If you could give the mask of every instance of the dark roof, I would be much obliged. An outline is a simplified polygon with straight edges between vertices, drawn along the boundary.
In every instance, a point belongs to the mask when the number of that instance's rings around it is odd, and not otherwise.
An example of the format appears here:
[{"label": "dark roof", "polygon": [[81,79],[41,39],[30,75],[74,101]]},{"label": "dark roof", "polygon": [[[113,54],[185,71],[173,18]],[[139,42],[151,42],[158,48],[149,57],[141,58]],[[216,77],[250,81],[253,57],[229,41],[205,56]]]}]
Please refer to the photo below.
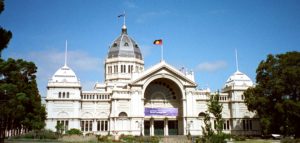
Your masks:
[{"label": "dark roof", "polygon": [[114,41],[110,47],[108,55],[108,58],[125,57],[131,57],[139,59],[143,60],[142,59],[142,55],[140,49],[138,45],[127,33],[127,29],[125,25],[122,28],[122,32],[120,36]]}]

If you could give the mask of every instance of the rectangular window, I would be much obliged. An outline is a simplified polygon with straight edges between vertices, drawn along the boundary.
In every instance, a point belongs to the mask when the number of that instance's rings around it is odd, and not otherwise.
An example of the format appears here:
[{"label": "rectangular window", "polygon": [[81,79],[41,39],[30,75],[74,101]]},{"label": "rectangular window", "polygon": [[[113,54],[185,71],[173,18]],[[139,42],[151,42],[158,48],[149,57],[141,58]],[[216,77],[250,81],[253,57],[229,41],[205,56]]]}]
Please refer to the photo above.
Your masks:
[{"label": "rectangular window", "polygon": [[97,131],[100,131],[100,121],[97,121]]},{"label": "rectangular window", "polygon": [[104,131],[104,121],[101,121],[101,131]]},{"label": "rectangular window", "polygon": [[105,121],[104,124],[105,128],[104,129],[106,132],[108,129],[108,121]]},{"label": "rectangular window", "polygon": [[230,128],[229,120],[227,120],[227,130],[231,129]]},{"label": "rectangular window", "polygon": [[112,72],[112,67],[110,66],[108,66],[108,74],[111,74]]},{"label": "rectangular window", "polygon": [[243,130],[252,130],[252,120],[243,120],[242,124],[243,122]]},{"label": "rectangular window", "polygon": [[62,128],[63,132],[68,130],[68,126],[69,124],[68,120],[58,120],[56,125],[61,124],[62,126]]},{"label": "rectangular window", "polygon": [[85,121],[85,131],[88,131],[88,121]]},{"label": "rectangular window", "polygon": [[67,119],[65,122],[65,126],[64,124],[65,128],[65,131],[69,130],[68,129],[68,127],[69,123]]},{"label": "rectangular window", "polygon": [[92,121],[89,121],[89,131],[92,131]]},{"label": "rectangular window", "polygon": [[97,122],[97,131],[107,131],[108,129],[108,121],[104,120],[100,120],[98,121]]},{"label": "rectangular window", "polygon": [[115,72],[113,73],[117,73],[117,66],[116,65],[112,66],[114,67],[113,71]]},{"label": "rectangular window", "polygon": [[81,121],[81,131],[84,131],[84,121]]}]

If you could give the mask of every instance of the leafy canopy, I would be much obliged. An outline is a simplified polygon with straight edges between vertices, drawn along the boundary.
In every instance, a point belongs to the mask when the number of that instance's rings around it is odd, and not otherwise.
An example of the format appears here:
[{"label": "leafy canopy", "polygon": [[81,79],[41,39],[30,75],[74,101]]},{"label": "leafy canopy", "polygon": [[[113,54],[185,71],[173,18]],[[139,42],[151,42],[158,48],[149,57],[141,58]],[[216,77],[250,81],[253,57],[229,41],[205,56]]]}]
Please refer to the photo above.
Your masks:
[{"label": "leafy canopy", "polygon": [[278,133],[286,135],[296,135],[296,137],[300,137],[300,94],[300,52],[288,52],[284,54],[272,55],[268,55],[266,60],[261,61],[256,71],[257,75],[256,76],[257,85],[253,88],[250,88],[244,93],[246,105],[250,111],[256,111],[259,116],[263,134]]}]

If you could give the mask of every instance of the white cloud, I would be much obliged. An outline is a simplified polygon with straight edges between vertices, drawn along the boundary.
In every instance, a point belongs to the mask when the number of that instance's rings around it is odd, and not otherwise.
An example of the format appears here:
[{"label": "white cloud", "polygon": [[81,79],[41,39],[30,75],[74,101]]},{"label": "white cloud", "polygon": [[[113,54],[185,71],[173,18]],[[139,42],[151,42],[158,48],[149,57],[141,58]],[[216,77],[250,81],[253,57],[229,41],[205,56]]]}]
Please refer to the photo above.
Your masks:
[{"label": "white cloud", "polygon": [[224,61],[215,61],[211,62],[204,62],[197,65],[196,70],[199,71],[208,71],[210,72],[219,70],[224,68],[227,67],[227,63]]},{"label": "white cloud", "polygon": [[[72,68],[81,71],[100,71],[102,67],[102,63],[101,65],[102,60],[99,58],[94,57],[83,51],[68,51],[67,61],[67,65],[68,65]],[[51,69],[55,67],[57,69],[62,66],[64,65],[64,51],[59,51],[49,50],[47,51],[43,51],[33,52],[29,53],[29,57],[28,58],[36,62],[39,66],[39,68],[43,68],[47,69],[51,68]]]},{"label": "white cloud", "polygon": [[[37,51],[29,52],[24,58],[24,55],[20,56],[20,57],[34,62],[38,68],[37,75],[37,79],[39,90],[41,95],[44,96],[46,95],[46,87],[49,77],[50,79],[55,72],[55,71],[64,65],[64,51],[59,51],[51,49],[48,49],[44,51]],[[82,79],[88,78],[83,76],[88,76],[95,77],[95,81],[81,81],[81,84],[84,89],[89,89],[93,88],[93,84],[92,83],[98,81],[96,80],[100,80],[98,75],[102,75],[103,71],[102,59],[91,56],[88,52],[77,50],[79,51],[68,51],[68,57],[67,62],[68,66],[72,68],[78,77],[79,78],[84,78]]]}]

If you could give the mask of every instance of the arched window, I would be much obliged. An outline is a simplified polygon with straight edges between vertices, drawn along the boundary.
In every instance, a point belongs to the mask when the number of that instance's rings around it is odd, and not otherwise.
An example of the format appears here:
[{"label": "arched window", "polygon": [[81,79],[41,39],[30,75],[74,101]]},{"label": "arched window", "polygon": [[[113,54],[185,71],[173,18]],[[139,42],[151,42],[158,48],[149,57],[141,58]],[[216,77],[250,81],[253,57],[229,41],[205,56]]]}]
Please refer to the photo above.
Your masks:
[{"label": "arched window", "polygon": [[128,46],[130,45],[126,42],[125,44],[124,42],[124,46]]},{"label": "arched window", "polygon": [[69,98],[69,92],[67,92],[67,98]]},{"label": "arched window", "polygon": [[63,98],[65,98],[65,92],[63,92]]},{"label": "arched window", "polygon": [[199,118],[203,119],[206,115],[204,112],[200,112],[198,115]]},{"label": "arched window", "polygon": [[127,113],[125,112],[120,112],[119,115],[119,117],[127,117]]},{"label": "arched window", "polygon": [[114,42],[113,47],[117,47],[118,45],[119,44],[115,43]]}]

